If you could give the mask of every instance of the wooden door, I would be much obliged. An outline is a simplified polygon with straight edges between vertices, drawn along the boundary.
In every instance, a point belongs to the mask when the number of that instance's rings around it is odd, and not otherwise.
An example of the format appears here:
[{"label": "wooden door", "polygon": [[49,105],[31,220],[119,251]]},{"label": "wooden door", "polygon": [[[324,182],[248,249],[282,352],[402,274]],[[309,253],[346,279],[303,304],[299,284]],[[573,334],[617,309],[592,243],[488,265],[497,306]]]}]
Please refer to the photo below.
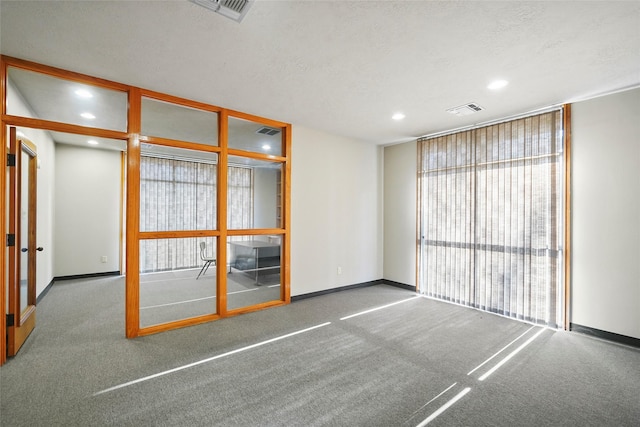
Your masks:
[{"label": "wooden door", "polygon": [[36,326],[36,251],[43,251],[36,247],[36,202],[37,162],[36,147],[30,141],[16,138],[16,129],[12,127],[9,131],[10,139],[9,155],[7,162],[9,169],[9,225],[8,248],[9,260],[7,330],[7,356],[14,356]]}]

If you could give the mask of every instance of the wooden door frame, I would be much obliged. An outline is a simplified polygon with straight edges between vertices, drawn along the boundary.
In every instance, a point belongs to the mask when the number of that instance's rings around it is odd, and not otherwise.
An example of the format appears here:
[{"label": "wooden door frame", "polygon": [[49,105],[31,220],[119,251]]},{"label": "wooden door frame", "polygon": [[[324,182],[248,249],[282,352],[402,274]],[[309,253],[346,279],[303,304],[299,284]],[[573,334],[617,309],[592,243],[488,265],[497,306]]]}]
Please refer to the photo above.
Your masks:
[{"label": "wooden door frame", "polygon": [[[6,163],[7,153],[7,126],[4,120],[6,113],[6,88],[7,66],[6,61],[0,61],[0,103],[1,107],[0,134],[0,172],[0,184],[3,194],[0,198],[0,236],[6,236],[7,204],[6,205],[7,197],[6,177],[7,169]],[[7,334],[6,325],[6,316],[7,272],[6,268],[7,250],[6,243],[1,245],[0,254],[0,337],[0,367],[6,362],[7,353],[6,338]]]}]

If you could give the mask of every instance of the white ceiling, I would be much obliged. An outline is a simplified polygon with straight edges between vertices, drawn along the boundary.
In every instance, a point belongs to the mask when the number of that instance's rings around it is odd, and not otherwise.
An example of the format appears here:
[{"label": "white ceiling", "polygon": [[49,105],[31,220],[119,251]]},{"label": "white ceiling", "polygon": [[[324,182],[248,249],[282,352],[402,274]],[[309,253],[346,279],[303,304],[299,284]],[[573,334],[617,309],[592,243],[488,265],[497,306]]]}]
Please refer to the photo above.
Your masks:
[{"label": "white ceiling", "polygon": [[[379,144],[406,141],[425,134],[447,130],[640,85],[640,1],[617,2],[397,1],[256,1],[240,24],[186,0],[162,1],[0,1],[0,6],[0,51],[5,54],[103,78]],[[476,102],[486,110],[466,117],[453,116],[444,110],[469,102]],[[492,93],[485,86],[498,77],[511,82],[506,88]],[[397,122],[391,120],[392,113],[403,111],[407,119]]]}]

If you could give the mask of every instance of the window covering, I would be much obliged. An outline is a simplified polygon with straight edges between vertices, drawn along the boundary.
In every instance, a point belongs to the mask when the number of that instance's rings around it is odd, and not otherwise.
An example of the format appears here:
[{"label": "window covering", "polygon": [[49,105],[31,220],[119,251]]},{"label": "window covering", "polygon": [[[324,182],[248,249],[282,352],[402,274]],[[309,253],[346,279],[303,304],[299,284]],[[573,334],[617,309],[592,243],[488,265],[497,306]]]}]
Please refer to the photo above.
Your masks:
[{"label": "window covering", "polygon": [[562,111],[558,110],[493,125],[437,137],[418,140],[418,207],[419,211],[418,280],[420,292],[429,296],[523,320],[555,327],[562,327],[564,285],[563,280],[564,173]]},{"label": "window covering", "polygon": [[[205,162],[146,156],[141,156],[140,169],[140,231],[210,230],[216,230],[216,216],[217,164]],[[140,272],[148,272],[195,268],[201,265],[199,241],[207,241],[208,255],[216,254],[212,239],[182,238],[180,239],[151,239],[142,241],[140,247]],[[228,170],[228,228],[251,228],[253,221],[253,191],[252,172],[251,168],[229,165]]]}]

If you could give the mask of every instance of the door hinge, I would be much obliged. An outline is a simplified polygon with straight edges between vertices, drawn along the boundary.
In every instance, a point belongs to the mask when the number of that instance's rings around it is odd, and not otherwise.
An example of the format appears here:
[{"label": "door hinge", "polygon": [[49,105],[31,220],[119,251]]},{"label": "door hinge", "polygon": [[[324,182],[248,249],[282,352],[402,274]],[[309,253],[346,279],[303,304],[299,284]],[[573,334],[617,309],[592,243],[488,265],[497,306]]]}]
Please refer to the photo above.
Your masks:
[{"label": "door hinge", "polygon": [[16,165],[16,155],[11,153],[8,153],[7,156],[7,166],[10,167],[15,167]]},{"label": "door hinge", "polygon": [[15,246],[15,234],[7,234],[6,237],[6,245],[7,247],[11,247]]},{"label": "door hinge", "polygon": [[14,314],[7,314],[6,317],[6,326],[9,327],[14,326]]}]

